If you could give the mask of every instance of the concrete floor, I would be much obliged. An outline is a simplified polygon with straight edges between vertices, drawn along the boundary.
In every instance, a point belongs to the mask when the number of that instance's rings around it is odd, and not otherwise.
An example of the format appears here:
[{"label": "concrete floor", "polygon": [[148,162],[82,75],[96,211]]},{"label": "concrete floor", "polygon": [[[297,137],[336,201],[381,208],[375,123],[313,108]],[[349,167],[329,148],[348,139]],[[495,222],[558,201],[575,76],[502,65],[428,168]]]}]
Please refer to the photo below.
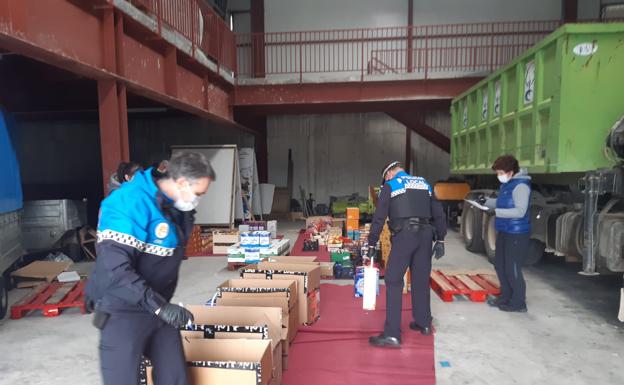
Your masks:
[{"label": "concrete floor", "polygon": [[[621,277],[582,277],[576,274],[577,268],[553,258],[526,270],[529,312],[525,314],[507,314],[482,304],[463,301],[444,303],[432,294],[432,303],[436,328],[436,368],[438,384],[549,384],[591,384],[600,385],[624,383],[624,325],[618,323],[616,316]],[[46,319],[36,314],[16,321],[7,319],[0,321],[0,385],[79,385],[100,383],[97,356],[98,333],[90,324],[90,316],[83,316],[71,310],[56,318]],[[225,270],[225,258],[192,258],[182,264],[180,284],[173,301],[189,304],[202,304],[211,296],[219,283],[238,274]],[[434,268],[461,269],[491,268],[485,257],[466,252],[457,233],[450,232],[447,244],[447,256],[434,263]],[[280,231],[294,241],[301,223],[282,223]],[[15,290],[10,293],[10,301],[15,301],[24,295],[24,291]]]}]

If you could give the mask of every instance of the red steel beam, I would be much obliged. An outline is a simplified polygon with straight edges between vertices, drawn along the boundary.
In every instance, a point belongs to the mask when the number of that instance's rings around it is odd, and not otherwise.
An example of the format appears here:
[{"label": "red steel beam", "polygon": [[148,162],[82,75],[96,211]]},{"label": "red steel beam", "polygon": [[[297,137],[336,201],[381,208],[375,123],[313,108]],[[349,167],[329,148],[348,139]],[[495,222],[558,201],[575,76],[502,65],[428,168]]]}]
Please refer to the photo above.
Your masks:
[{"label": "red steel beam", "polygon": [[118,91],[116,81],[108,79],[97,81],[99,110],[101,154],[103,173],[103,180],[105,189],[112,174],[122,159],[126,158],[123,153],[123,148],[122,129],[120,126],[120,108]]},{"label": "red steel beam", "polygon": [[412,129],[406,126],[406,130],[405,151],[405,170],[409,173],[411,172],[412,154],[412,141],[411,139]]},{"label": "red steel beam", "polygon": [[381,112],[401,110],[449,110],[451,99],[436,99],[434,100],[393,101],[357,102],[335,103],[295,104],[282,104],[255,106],[239,106],[235,107],[235,111],[236,115],[244,114],[255,115],[314,114],[358,113],[367,112]]},{"label": "red steel beam", "polygon": [[252,60],[252,73],[253,77],[265,77],[265,41],[264,6],[264,0],[254,0],[256,1],[251,1],[250,8],[252,40],[251,42]]},{"label": "red steel beam", "polygon": [[414,26],[413,20],[414,14],[414,5],[413,0],[408,0],[408,26],[407,49],[407,72],[409,73],[413,72],[413,36],[414,30],[413,26]]},{"label": "red steel beam", "polygon": [[362,82],[324,83],[284,84],[260,85],[246,85],[237,87],[234,103],[236,107],[248,106],[293,105],[301,104],[365,102],[452,99],[465,91],[478,82],[481,78],[470,77],[468,78],[421,80],[378,81]]},{"label": "red steel beam", "polygon": [[388,111],[387,114],[388,115],[406,126],[410,130],[421,136],[444,151],[450,154],[450,139],[435,129],[425,124],[420,115],[409,111]]},{"label": "red steel beam", "polygon": [[[233,125],[230,97],[232,90],[213,81],[208,87],[204,87],[204,76],[195,69],[191,71],[178,63],[176,70],[178,80],[190,81],[188,86],[180,87],[178,96],[166,93],[163,68],[166,55],[147,45],[148,37],[144,36],[138,40],[124,32],[121,12],[113,18],[110,6],[102,5],[96,11],[95,1],[81,2],[62,0],[0,0],[0,48],[38,60],[95,80],[106,79],[123,82],[129,91],[156,100],[165,104],[217,122]],[[115,36],[115,42],[104,38],[112,32]],[[205,98],[210,100],[209,109],[205,108]]]}]

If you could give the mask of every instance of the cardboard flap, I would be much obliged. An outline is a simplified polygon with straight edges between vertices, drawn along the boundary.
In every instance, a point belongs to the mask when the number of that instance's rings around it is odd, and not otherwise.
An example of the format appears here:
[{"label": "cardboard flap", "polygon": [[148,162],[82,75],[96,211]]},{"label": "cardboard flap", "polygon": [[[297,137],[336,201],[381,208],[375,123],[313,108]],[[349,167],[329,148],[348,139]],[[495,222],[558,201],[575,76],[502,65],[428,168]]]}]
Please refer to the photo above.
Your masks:
[{"label": "cardboard flap", "polygon": [[48,282],[54,281],[59,274],[63,272],[72,265],[71,261],[62,262],[46,261],[35,261],[11,273],[12,276],[31,280],[44,280]]},{"label": "cardboard flap", "polygon": [[[271,341],[267,340],[231,339],[189,339],[182,341],[184,351],[187,362],[227,362],[231,361],[245,363],[262,363],[266,355],[270,356],[272,353]],[[269,363],[269,371],[273,363]]]},{"label": "cardboard flap", "polygon": [[272,346],[270,341],[266,340],[228,339],[191,339],[183,341],[183,347],[186,359],[189,365],[189,373],[193,384],[220,385],[225,383],[267,385],[272,377],[273,366],[272,355]]},{"label": "cardboard flap", "polygon": [[233,297],[221,298],[217,300],[216,305],[218,307],[224,306],[233,307],[253,307],[276,308],[280,309],[281,313],[281,324],[284,325],[284,316],[289,314],[290,307],[287,298],[275,298],[251,296],[246,296],[244,297]]},{"label": "cardboard flap", "polygon": [[[269,337],[273,343],[273,348],[278,344],[281,339],[282,317],[282,310],[278,307],[228,307],[188,306],[187,308],[193,313],[195,325],[220,325],[243,326],[268,326]],[[243,334],[242,338],[246,338]]]},{"label": "cardboard flap", "polygon": [[219,298],[227,298],[251,296],[260,297],[265,297],[269,298],[273,297],[277,298],[281,297],[288,298],[290,308],[297,302],[298,294],[296,280],[259,280],[231,279],[223,283],[217,287],[217,293]]},{"label": "cardboard flap", "polygon": [[303,273],[307,275],[307,285],[306,289],[311,292],[320,287],[320,266],[313,266],[305,264],[288,263],[266,262],[261,262],[256,266],[261,270],[270,270],[288,273]]}]

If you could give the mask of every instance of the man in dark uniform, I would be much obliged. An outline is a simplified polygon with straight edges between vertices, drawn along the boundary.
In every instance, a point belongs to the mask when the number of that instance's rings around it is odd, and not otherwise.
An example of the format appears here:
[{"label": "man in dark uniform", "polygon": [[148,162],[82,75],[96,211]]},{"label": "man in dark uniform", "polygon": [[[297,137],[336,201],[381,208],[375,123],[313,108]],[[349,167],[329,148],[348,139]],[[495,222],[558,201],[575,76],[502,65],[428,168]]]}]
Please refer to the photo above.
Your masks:
[{"label": "man in dark uniform", "polygon": [[383,185],[379,195],[369,236],[370,252],[375,253],[374,247],[377,243],[386,219],[389,218],[389,225],[392,235],[392,248],[385,274],[386,296],[386,318],[383,334],[369,338],[369,342],[375,346],[399,348],[401,344],[401,323],[403,278],[409,267],[411,272],[411,291],[413,320],[409,327],[426,335],[431,335],[431,318],[429,281],[432,255],[439,259],[444,255],[444,238],[446,234],[446,219],[441,204],[435,198],[431,187],[424,178],[412,176],[405,172],[400,162],[392,162],[383,169]]},{"label": "man in dark uniform", "polygon": [[200,196],[204,194],[215,177],[212,167],[203,155],[195,153],[181,153],[170,159],[165,174],[152,168],[136,173],[132,181],[125,183],[102,202],[98,227],[96,248],[97,258],[95,271],[89,279],[86,292],[87,300],[95,308],[94,325],[102,331],[99,348],[103,385],[136,385],[139,380],[140,363],[143,355],[152,361],[155,385],[188,385],[188,381],[179,328],[193,320],[192,314],[182,306],[169,303],[177,285],[179,268],[184,255],[184,249],[194,225],[194,211]]}]

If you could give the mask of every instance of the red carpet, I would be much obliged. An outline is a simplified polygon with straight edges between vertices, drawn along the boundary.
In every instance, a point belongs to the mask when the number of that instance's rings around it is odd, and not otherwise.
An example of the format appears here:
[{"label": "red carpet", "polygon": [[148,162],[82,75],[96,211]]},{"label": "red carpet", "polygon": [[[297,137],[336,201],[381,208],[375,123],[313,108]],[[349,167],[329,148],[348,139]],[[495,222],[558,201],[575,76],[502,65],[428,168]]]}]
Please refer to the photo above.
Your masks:
[{"label": "red carpet", "polygon": [[284,372],[283,385],[365,385],[369,384],[382,385],[426,385],[435,384],[434,350],[434,337],[425,337],[409,329],[411,307],[408,296],[404,296],[403,331],[403,347],[399,350],[374,348],[368,344],[368,337],[381,332],[385,318],[385,291],[382,285],[377,305],[377,310],[372,312],[362,310],[361,299],[354,298],[352,286],[341,286],[325,283],[321,287],[321,319],[311,327],[302,327],[290,350],[288,370]]},{"label": "red carpet", "polygon": [[290,255],[295,256],[315,256],[319,262],[331,262],[330,255],[328,251],[326,246],[319,246],[319,251],[303,251],[303,244],[305,237],[305,230],[301,230],[297,239],[290,252]]}]

